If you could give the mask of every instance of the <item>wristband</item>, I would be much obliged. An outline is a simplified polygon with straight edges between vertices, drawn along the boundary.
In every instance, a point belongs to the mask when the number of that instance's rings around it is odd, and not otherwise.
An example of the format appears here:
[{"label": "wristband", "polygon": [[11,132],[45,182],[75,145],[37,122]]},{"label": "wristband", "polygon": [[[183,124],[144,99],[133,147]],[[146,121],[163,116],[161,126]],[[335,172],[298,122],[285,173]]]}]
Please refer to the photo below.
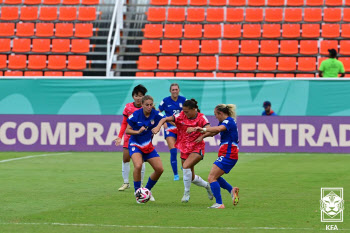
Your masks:
[{"label": "wristband", "polygon": [[207,130],[208,129],[204,128],[203,127],[202,132],[206,132]]}]

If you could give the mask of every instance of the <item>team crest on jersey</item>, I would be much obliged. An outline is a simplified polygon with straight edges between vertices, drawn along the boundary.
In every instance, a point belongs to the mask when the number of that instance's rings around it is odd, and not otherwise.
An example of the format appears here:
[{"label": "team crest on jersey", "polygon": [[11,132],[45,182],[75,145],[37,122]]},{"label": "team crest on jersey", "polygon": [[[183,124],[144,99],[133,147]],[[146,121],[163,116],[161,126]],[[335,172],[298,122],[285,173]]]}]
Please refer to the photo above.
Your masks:
[{"label": "team crest on jersey", "polygon": [[153,125],[154,125],[155,121],[153,119],[149,122]]},{"label": "team crest on jersey", "polygon": [[132,147],[132,151],[135,151],[135,147]]}]

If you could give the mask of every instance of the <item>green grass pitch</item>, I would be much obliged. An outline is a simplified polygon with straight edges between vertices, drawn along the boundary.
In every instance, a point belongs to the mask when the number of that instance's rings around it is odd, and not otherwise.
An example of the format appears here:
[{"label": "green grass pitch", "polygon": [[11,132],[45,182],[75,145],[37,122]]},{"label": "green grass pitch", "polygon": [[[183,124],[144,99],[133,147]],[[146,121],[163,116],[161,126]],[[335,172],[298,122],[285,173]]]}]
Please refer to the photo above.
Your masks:
[{"label": "green grass pitch", "polygon": [[[174,182],[169,160],[169,153],[160,153],[165,170],[159,181],[152,191],[156,200],[142,205],[135,202],[132,188],[122,192],[116,191],[122,183],[121,168],[122,153],[88,152],[90,153],[66,152],[45,153],[41,152],[0,152],[0,233],[28,232],[39,233],[61,233],[72,232],[76,233],[115,232],[183,232],[305,232],[324,232],[327,224],[320,221],[320,187],[343,187],[345,204],[343,223],[327,223],[337,226],[339,230],[350,231],[350,155],[340,154],[281,154],[277,153],[251,154],[240,153],[239,161],[230,174],[223,176],[229,183],[240,188],[240,203],[234,207],[227,191],[221,190],[226,209],[207,209],[214,203],[207,198],[205,189],[192,185],[190,203],[181,203],[183,191],[182,172],[180,170],[180,181]],[[212,164],[216,158],[216,153],[207,153],[204,159],[196,166],[196,173],[206,180]],[[145,172],[147,179],[152,170],[148,164]],[[21,159],[31,155],[35,157]],[[46,154],[51,156],[36,156]],[[129,178],[132,182],[132,172]]]}]

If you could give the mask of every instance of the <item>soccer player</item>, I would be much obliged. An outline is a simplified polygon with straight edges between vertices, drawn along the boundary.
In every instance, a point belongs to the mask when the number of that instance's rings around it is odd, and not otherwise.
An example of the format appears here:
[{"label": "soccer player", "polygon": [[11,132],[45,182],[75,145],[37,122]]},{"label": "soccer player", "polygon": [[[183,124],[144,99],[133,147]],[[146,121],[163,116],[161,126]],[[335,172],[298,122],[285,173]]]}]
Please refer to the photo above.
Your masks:
[{"label": "soccer player", "polygon": [[[115,145],[117,146],[121,145],[121,143],[123,135],[124,135],[123,152],[122,170],[122,174],[124,182],[122,186],[117,190],[122,191],[123,191],[129,188],[130,188],[129,182],[130,162],[130,157],[129,153],[128,146],[130,135],[124,134],[124,133],[127,126],[127,120],[130,115],[137,110],[141,109],[142,108],[141,103],[143,98],[147,92],[147,90],[142,84],[135,86],[132,92],[132,97],[134,100],[134,102],[128,103],[125,107],[123,113],[123,120],[120,131],[118,136],[115,140]],[[142,165],[142,169],[141,176],[142,176],[141,181],[143,181],[143,179],[145,172],[145,164]]]},{"label": "soccer player", "polygon": [[[145,187],[151,191],[151,190],[156,183],[163,172],[163,166],[160,157],[154,147],[152,143],[153,134],[152,129],[157,126],[161,119],[165,118],[161,113],[154,109],[153,100],[151,96],[147,95],[142,98],[142,109],[140,109],[131,114],[127,120],[128,126],[127,124],[126,133],[130,135],[128,150],[129,148],[129,153],[134,165],[133,178],[134,176],[134,185],[135,191],[141,187],[141,170],[143,162],[147,162],[153,167],[154,171],[150,176],[147,183]],[[151,201],[155,201],[153,195],[151,195]]]},{"label": "soccer player", "polygon": [[209,183],[205,181],[199,176],[195,175],[194,168],[196,164],[202,160],[204,155],[205,149],[205,144],[203,140],[203,135],[199,132],[187,133],[187,129],[190,127],[202,127],[200,128],[208,127],[209,123],[207,119],[204,114],[200,113],[196,100],[192,99],[190,100],[186,100],[183,105],[183,110],[179,114],[172,116],[167,117],[162,119],[156,128],[152,129],[154,133],[157,133],[165,122],[174,122],[177,128],[177,139],[175,145],[175,147],[179,149],[181,153],[182,165],[183,169],[184,194],[181,201],[185,203],[189,201],[190,197],[190,190],[191,182],[196,185],[207,189],[208,197],[211,201],[213,199],[213,195],[211,191]]},{"label": "soccer player", "polygon": [[233,205],[237,205],[239,201],[239,188],[233,187],[221,176],[225,174],[228,174],[238,161],[238,153],[239,149],[238,144],[238,133],[237,126],[235,121],[236,117],[236,106],[232,104],[224,105],[226,104],[221,104],[216,106],[214,112],[215,116],[219,121],[218,126],[214,127],[205,127],[207,128],[199,127],[189,129],[189,132],[195,131],[199,131],[206,134],[206,136],[213,136],[220,133],[221,137],[221,141],[219,150],[218,155],[219,158],[215,161],[211,170],[209,174],[208,179],[212,191],[217,202],[208,208],[214,208],[221,209],[226,208],[222,202],[221,193],[220,187],[227,190],[231,195],[233,201]]},{"label": "soccer player", "polygon": [[[159,107],[159,111],[162,112],[164,111],[167,117],[170,116],[175,115],[181,112],[183,105],[186,100],[186,98],[182,96],[179,96],[180,89],[178,83],[174,83],[170,85],[170,90],[171,96],[164,98],[162,102],[160,103]],[[177,135],[174,133],[170,131],[176,127],[170,123],[167,123],[163,125],[165,132],[164,136],[167,142],[170,152],[170,161],[174,176],[174,181],[178,181],[179,179],[177,163],[177,150],[175,146]]]}]

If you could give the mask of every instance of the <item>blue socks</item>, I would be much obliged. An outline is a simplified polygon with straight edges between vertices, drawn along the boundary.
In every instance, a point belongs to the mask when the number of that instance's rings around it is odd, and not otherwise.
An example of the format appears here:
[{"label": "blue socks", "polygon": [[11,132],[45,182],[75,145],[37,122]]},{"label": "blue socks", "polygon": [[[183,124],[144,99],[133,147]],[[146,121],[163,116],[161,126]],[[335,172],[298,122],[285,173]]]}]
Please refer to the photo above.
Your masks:
[{"label": "blue socks", "polygon": [[171,153],[170,159],[171,165],[174,175],[178,175],[177,162],[177,150],[178,149],[174,148],[170,150],[170,155]]},{"label": "blue socks", "polygon": [[134,181],[134,188],[136,193],[136,190],[140,188],[141,186],[141,181]]},{"label": "blue socks", "polygon": [[231,192],[233,187],[223,178],[221,177],[219,177],[217,181],[219,184],[221,188],[226,189],[230,194]]},{"label": "blue socks", "polygon": [[148,188],[146,189],[151,190],[153,187],[157,182],[158,181],[154,181],[149,177],[147,184],[145,188]]},{"label": "blue socks", "polygon": [[216,203],[221,204],[222,204],[222,199],[221,194],[220,185],[217,181],[215,182],[210,183],[210,186],[213,194],[216,200]]}]

